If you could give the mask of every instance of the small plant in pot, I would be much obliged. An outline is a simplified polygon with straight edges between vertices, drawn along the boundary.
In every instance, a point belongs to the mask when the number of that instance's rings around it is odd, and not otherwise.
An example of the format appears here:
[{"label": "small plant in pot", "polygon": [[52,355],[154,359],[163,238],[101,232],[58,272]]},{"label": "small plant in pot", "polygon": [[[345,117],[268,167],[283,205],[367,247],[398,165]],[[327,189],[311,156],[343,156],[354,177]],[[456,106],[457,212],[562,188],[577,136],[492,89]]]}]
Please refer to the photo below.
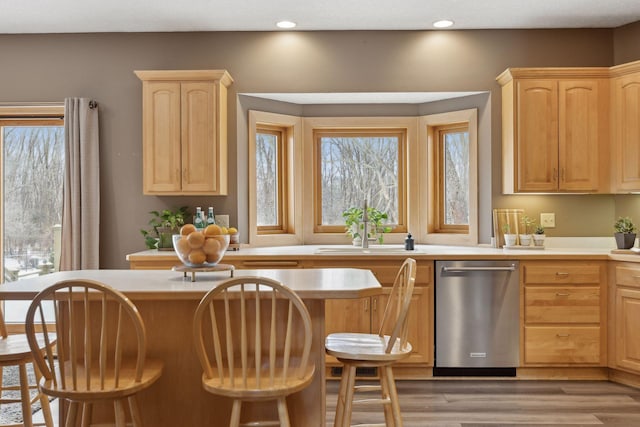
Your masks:
[{"label": "small plant in pot", "polygon": [[172,235],[178,234],[181,226],[185,224],[185,221],[189,214],[188,207],[184,206],[173,210],[167,209],[160,211],[149,211],[152,216],[148,223],[151,229],[141,229],[140,231],[144,238],[147,249],[169,250],[173,250]]},{"label": "small plant in pot", "polygon": [[544,246],[545,237],[545,230],[543,226],[541,225],[536,225],[534,232],[533,237],[534,246]]},{"label": "small plant in pot", "polygon": [[511,229],[510,224],[507,223],[503,224],[502,229],[504,237],[505,246],[515,246],[516,244],[517,238],[517,234],[513,233],[511,233]]},{"label": "small plant in pot", "polygon": [[614,224],[615,235],[616,244],[618,249],[628,249],[632,248],[635,244],[636,234],[636,227],[631,218],[629,217],[619,217]]},{"label": "small plant in pot", "polygon": [[[367,207],[368,221],[367,238],[382,245],[384,238],[383,234],[391,231],[391,227],[383,224],[388,218],[387,214],[372,207]],[[362,234],[364,232],[363,213],[362,208],[352,207],[343,212],[342,216],[345,221],[346,229],[346,234],[352,238],[352,244],[357,246],[361,244]]]},{"label": "small plant in pot", "polygon": [[521,219],[521,223],[524,228],[524,233],[519,234],[520,244],[522,246],[530,246],[532,238],[531,237],[532,232],[535,225],[535,220],[525,215],[523,215]]}]

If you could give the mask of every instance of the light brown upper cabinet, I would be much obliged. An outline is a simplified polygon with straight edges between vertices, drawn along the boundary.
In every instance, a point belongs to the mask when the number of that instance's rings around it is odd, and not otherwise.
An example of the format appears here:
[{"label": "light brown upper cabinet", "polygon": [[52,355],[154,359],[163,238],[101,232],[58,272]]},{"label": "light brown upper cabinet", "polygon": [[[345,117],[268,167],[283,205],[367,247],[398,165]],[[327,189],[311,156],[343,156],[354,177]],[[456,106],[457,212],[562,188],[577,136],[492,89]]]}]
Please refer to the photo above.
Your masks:
[{"label": "light brown upper cabinet", "polygon": [[153,71],[134,71],[143,83],[143,193],[158,195],[227,195],[227,87],[234,81],[226,70],[167,70]]},{"label": "light brown upper cabinet", "polygon": [[613,192],[640,192],[640,61],[613,67],[611,73],[612,106],[611,110],[613,151],[611,164],[612,170]]},{"label": "light brown upper cabinet", "polygon": [[604,192],[609,192],[609,118],[608,114],[609,98],[608,68],[509,68],[497,78],[502,87],[503,193]]}]

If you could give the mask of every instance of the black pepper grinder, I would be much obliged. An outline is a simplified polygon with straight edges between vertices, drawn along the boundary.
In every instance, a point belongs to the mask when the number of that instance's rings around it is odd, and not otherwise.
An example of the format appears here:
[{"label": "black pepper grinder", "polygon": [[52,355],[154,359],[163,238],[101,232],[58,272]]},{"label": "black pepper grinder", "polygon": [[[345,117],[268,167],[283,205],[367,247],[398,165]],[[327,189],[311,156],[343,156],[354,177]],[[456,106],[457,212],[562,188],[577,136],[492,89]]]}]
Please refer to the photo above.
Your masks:
[{"label": "black pepper grinder", "polygon": [[406,240],[405,238],[405,250],[414,250],[414,239],[413,239],[411,234],[409,233],[407,236]]}]

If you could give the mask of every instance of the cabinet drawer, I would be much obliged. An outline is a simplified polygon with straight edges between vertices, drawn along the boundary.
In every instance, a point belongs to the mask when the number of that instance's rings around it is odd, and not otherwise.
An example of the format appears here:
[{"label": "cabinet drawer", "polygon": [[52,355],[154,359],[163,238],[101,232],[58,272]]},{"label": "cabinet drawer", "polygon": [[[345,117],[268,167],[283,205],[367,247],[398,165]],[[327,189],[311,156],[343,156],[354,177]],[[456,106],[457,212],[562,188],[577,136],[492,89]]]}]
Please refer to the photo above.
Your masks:
[{"label": "cabinet drawer", "polygon": [[631,267],[625,266],[616,266],[615,274],[616,280],[616,284],[619,285],[638,287],[640,287],[640,268]]},{"label": "cabinet drawer", "polygon": [[525,323],[600,323],[600,288],[596,287],[525,287],[524,303],[525,307]]},{"label": "cabinet drawer", "polygon": [[533,265],[525,264],[523,268],[524,283],[529,284],[599,284],[601,268],[600,265],[588,264],[547,265]]},{"label": "cabinet drawer", "polygon": [[524,330],[525,334],[525,346],[524,364],[600,364],[600,327],[595,326],[573,327],[543,326],[525,326]]}]

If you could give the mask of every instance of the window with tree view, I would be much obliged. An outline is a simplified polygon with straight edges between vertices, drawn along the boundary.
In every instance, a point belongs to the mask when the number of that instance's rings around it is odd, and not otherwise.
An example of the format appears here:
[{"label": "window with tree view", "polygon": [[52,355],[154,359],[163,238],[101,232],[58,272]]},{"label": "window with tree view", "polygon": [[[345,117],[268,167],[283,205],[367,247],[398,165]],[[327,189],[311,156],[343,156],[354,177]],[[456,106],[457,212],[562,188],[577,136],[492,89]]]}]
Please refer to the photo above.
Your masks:
[{"label": "window with tree view", "polygon": [[314,135],[317,171],[315,175],[318,181],[316,188],[316,231],[335,232],[344,232],[344,220],[341,213],[351,207],[362,207],[366,198],[369,206],[376,208],[388,215],[388,224],[396,225],[403,223],[404,206],[401,202],[404,192],[406,134],[405,130],[373,129],[355,129],[316,130]]},{"label": "window with tree view", "polygon": [[59,230],[62,219],[62,201],[64,162],[64,128],[62,119],[12,120],[0,118],[0,140],[2,147],[3,172],[2,177],[2,200],[3,204],[2,233],[4,281],[14,281],[23,278],[53,272],[57,267],[54,262],[59,258],[54,241],[54,234]]},{"label": "window with tree view", "polygon": [[285,227],[286,217],[283,204],[285,199],[286,150],[284,146],[284,130],[276,127],[259,127],[256,133],[256,193],[257,206],[261,207],[257,211],[257,224],[259,232],[266,233],[283,231]]},{"label": "window with tree view", "polygon": [[464,233],[468,232],[469,220],[469,139],[468,124],[449,125],[435,128],[438,142],[436,149],[439,175],[438,192],[439,217],[438,226],[439,231]]}]

